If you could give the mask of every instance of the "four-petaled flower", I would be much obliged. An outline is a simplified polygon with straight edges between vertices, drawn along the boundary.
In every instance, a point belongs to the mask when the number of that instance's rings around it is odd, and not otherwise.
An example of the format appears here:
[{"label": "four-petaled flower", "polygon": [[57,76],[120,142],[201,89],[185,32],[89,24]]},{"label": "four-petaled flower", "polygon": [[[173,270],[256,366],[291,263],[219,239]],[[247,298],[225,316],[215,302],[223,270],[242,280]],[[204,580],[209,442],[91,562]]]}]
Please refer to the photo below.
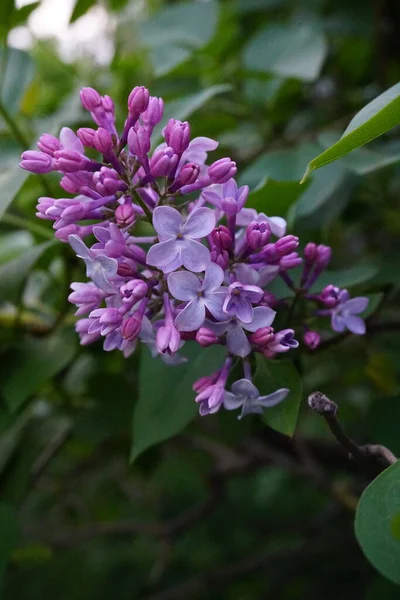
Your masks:
[{"label": "four-petaled flower", "polygon": [[168,285],[170,293],[179,300],[188,302],[184,308],[178,314],[175,320],[175,325],[179,331],[194,331],[200,328],[205,319],[207,308],[215,318],[220,320],[226,317],[222,311],[222,307],[227,289],[221,287],[224,277],[224,273],[221,267],[212,262],[205,270],[204,278],[202,283],[195,274],[185,271],[179,271],[172,273],[168,276]]},{"label": "four-petaled flower", "polygon": [[257,286],[253,285],[244,285],[238,282],[233,282],[228,289],[228,293],[223,305],[223,311],[227,314],[236,314],[237,318],[246,323],[251,323],[253,316],[253,309],[252,305],[260,301],[263,296],[263,290]]},{"label": "four-petaled flower", "polygon": [[223,403],[225,409],[230,410],[234,410],[243,407],[238,419],[242,419],[246,414],[262,414],[264,409],[270,407],[277,405],[285,399],[289,393],[289,389],[283,388],[265,396],[260,396],[259,391],[253,383],[248,379],[243,378],[232,384],[231,392],[225,391]]},{"label": "four-petaled flower", "polygon": [[185,221],[177,209],[167,206],[160,206],[155,209],[153,215],[153,225],[157,232],[160,242],[152,246],[147,255],[147,264],[157,267],[167,273],[174,271],[183,265],[188,271],[201,272],[210,264],[210,252],[204,245],[196,241],[210,234],[215,226],[215,215],[211,209],[202,207],[192,211]]},{"label": "four-petaled flower", "polygon": [[118,265],[117,260],[101,254],[94,255],[92,251],[88,249],[80,237],[76,235],[69,235],[68,239],[69,243],[79,257],[83,259],[86,265],[86,275],[102,290],[109,293],[113,293],[117,290],[110,280],[117,275]]},{"label": "four-petaled flower", "polygon": [[356,315],[363,312],[367,307],[369,300],[367,297],[358,297],[350,299],[350,296],[347,290],[342,290],[339,295],[339,303],[336,307],[332,309],[332,328],[337,332],[342,332],[347,329],[355,334],[361,335],[365,334],[366,328],[364,320],[360,317]]}]

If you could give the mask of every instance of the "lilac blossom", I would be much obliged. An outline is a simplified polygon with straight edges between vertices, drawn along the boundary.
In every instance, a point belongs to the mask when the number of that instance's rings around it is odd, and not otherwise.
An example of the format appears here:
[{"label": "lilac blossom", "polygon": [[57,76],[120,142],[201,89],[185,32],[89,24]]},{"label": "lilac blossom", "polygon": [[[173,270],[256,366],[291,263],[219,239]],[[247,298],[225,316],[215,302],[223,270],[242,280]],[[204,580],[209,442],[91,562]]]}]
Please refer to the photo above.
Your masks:
[{"label": "lilac blossom", "polygon": [[365,334],[366,328],[365,322],[361,317],[357,316],[364,311],[367,307],[369,299],[365,297],[361,297],[351,298],[347,290],[342,290],[339,296],[339,303],[332,311],[332,328],[337,332],[344,332],[346,329],[355,334],[360,335]]},{"label": "lilac blossom", "polygon": [[249,414],[262,414],[265,408],[273,407],[280,403],[286,398],[289,393],[289,389],[283,388],[277,390],[269,395],[261,396],[258,389],[249,379],[244,378],[237,381],[232,384],[231,392],[225,391],[223,403],[225,409],[230,410],[235,410],[241,407],[241,414],[237,417],[240,419]]}]

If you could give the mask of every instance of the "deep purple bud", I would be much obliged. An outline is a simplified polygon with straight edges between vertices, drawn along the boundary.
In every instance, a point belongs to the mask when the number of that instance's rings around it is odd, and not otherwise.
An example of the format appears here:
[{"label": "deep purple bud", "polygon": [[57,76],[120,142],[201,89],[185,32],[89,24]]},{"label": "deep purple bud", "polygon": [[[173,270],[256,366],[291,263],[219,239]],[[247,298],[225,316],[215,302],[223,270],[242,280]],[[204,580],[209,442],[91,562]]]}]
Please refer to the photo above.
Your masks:
[{"label": "deep purple bud", "polygon": [[110,132],[100,126],[99,129],[95,132],[93,142],[94,140],[94,146],[101,154],[106,155],[113,151],[113,141]]},{"label": "deep purple bud", "polygon": [[126,202],[125,204],[119,205],[115,211],[115,216],[116,222],[119,227],[125,227],[129,226],[133,224],[135,220],[135,212],[132,206],[132,202]]},{"label": "deep purple bud", "polygon": [[214,262],[220,266],[224,270],[228,267],[229,263],[229,255],[227,251],[226,250],[222,250],[217,247],[212,250],[210,255],[211,257],[211,261]]},{"label": "deep purple bud", "polygon": [[218,343],[218,338],[215,333],[206,327],[201,327],[197,332],[195,338],[199,345],[205,348]]},{"label": "deep purple bud", "polygon": [[332,253],[331,249],[329,246],[323,245],[322,244],[317,246],[317,260],[316,258],[317,265],[320,270],[326,268],[330,261]]},{"label": "deep purple bud", "polygon": [[222,158],[216,161],[209,167],[208,171],[208,175],[213,183],[218,184],[222,184],[226,182],[230,179],[236,174],[237,170],[236,163],[229,158],[227,156],[226,158]]},{"label": "deep purple bud", "polygon": [[324,288],[321,293],[319,297],[320,300],[326,307],[331,308],[335,307],[340,301],[340,297],[341,289],[331,284],[330,284]]},{"label": "deep purple bud", "polygon": [[220,250],[227,250],[231,247],[233,239],[231,234],[228,228],[222,225],[215,227],[211,233],[211,238],[215,246]]},{"label": "deep purple bud", "polygon": [[298,247],[299,243],[299,238],[295,236],[291,235],[286,235],[275,242],[275,249],[279,257],[282,257],[290,254]]},{"label": "deep purple bud", "polygon": [[319,333],[315,331],[307,331],[304,336],[303,339],[305,345],[312,350],[314,350],[319,346],[321,339],[321,337]]},{"label": "deep purple bud", "polygon": [[269,291],[264,291],[264,293],[262,299],[260,303],[267,306],[271,308],[275,308],[278,304],[279,302],[273,293]]},{"label": "deep purple bud", "polygon": [[170,191],[174,192],[186,185],[189,185],[193,183],[197,180],[200,171],[200,167],[194,163],[187,163],[181,170],[178,176],[170,187]]},{"label": "deep purple bud", "polygon": [[134,155],[141,157],[146,156],[150,149],[151,145],[150,135],[148,130],[142,126],[138,126],[136,129],[132,127],[129,131],[127,140],[130,152]]},{"label": "deep purple bud", "polygon": [[83,107],[87,110],[91,112],[95,111],[98,107],[102,106],[102,98],[100,94],[94,89],[90,87],[85,87],[80,90],[80,97]]},{"label": "deep purple bud", "polygon": [[143,86],[136,86],[129,95],[128,100],[128,109],[131,116],[137,117],[147,109],[149,102],[149,91]]},{"label": "deep purple bud", "polygon": [[249,340],[254,344],[260,347],[264,346],[271,342],[274,338],[274,329],[271,327],[264,327],[259,329],[255,332],[249,336]]},{"label": "deep purple bud", "polygon": [[121,262],[118,264],[118,268],[117,273],[122,277],[134,277],[138,274],[136,270],[130,263],[126,262]]},{"label": "deep purple bud", "polygon": [[207,376],[204,376],[200,378],[193,384],[192,389],[197,393],[199,393],[203,391],[208,387],[211,385],[215,384],[219,376],[219,370],[211,375]]},{"label": "deep purple bud", "polygon": [[52,135],[46,133],[41,135],[37,143],[39,150],[50,156],[53,156],[55,152],[61,148],[61,143],[57,138]]},{"label": "deep purple bud", "polygon": [[62,150],[55,153],[56,163],[55,165],[56,169],[61,171],[65,173],[74,173],[81,170],[91,170],[87,167],[91,166],[91,162],[88,158],[76,151],[66,150]]},{"label": "deep purple bud", "polygon": [[282,257],[280,260],[280,266],[281,270],[286,270],[291,269],[296,267],[302,263],[302,258],[298,256],[298,253],[294,252],[292,253]]},{"label": "deep purple bud", "polygon": [[147,283],[140,279],[133,279],[122,286],[121,286],[120,290],[122,297],[122,302],[133,305],[144,297],[147,293],[149,288]]},{"label": "deep purple bud", "polygon": [[304,251],[304,256],[306,260],[308,263],[312,263],[316,260],[318,252],[317,251],[317,246],[315,243],[311,242],[305,246]]},{"label": "deep purple bud", "polygon": [[154,97],[151,96],[149,99],[149,103],[147,109],[143,112],[141,117],[144,124],[148,126],[153,127],[161,121],[163,116],[164,103],[162,98]]},{"label": "deep purple bud", "polygon": [[55,237],[64,242],[68,242],[68,237],[71,235],[79,235],[80,227],[75,224],[70,224],[58,229],[55,233]]},{"label": "deep purple bud", "polygon": [[127,340],[132,341],[139,335],[141,329],[142,319],[142,315],[137,312],[130,317],[124,320],[121,327],[121,333],[123,338]]},{"label": "deep purple bud", "polygon": [[20,167],[26,170],[39,174],[43,174],[48,173],[53,170],[54,166],[54,162],[51,156],[42,152],[36,151],[26,151],[21,155],[22,160],[20,163]]},{"label": "deep purple bud", "polygon": [[85,128],[81,128],[76,131],[77,135],[82,144],[87,147],[94,148],[95,146],[94,135],[95,137],[96,130],[92,128],[86,127]]},{"label": "deep purple bud", "polygon": [[188,121],[182,122],[178,120],[170,119],[167,125],[164,130],[164,136],[168,146],[172,147],[176,154],[182,154],[187,148],[189,144],[190,140],[190,127]]},{"label": "deep purple bud", "polygon": [[150,168],[151,172],[154,177],[160,177],[167,176],[176,166],[178,162],[179,158],[174,152],[172,148],[167,147],[167,148],[156,151],[153,155],[150,162]]},{"label": "deep purple bud", "polygon": [[248,225],[246,231],[246,236],[247,242],[251,250],[255,250],[259,249],[263,247],[269,242],[271,235],[271,229],[269,224],[265,221],[259,223],[254,221]]}]

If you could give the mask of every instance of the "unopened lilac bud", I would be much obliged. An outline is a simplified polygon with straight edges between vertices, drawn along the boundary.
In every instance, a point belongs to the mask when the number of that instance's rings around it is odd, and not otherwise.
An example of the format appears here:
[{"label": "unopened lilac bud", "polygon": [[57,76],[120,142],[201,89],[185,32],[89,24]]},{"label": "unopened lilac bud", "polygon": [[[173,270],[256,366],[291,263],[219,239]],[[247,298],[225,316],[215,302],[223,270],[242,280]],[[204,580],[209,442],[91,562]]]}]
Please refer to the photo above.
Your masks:
[{"label": "unopened lilac bud", "polygon": [[170,119],[164,131],[164,135],[168,146],[172,147],[175,152],[180,155],[186,150],[189,144],[190,140],[190,127],[188,122],[182,122],[174,119]]},{"label": "unopened lilac bud", "polygon": [[91,161],[86,157],[78,152],[74,151],[66,150],[56,151],[55,155],[56,161],[55,165],[56,169],[61,171],[65,173],[74,173],[81,170],[90,170],[91,165]]},{"label": "unopened lilac bud", "polygon": [[194,163],[187,163],[181,170],[178,176],[170,187],[170,191],[174,192],[184,186],[194,183],[197,179],[200,171],[200,167]]},{"label": "unopened lilac bud", "polygon": [[126,202],[125,204],[119,205],[115,211],[115,216],[116,222],[119,227],[125,227],[129,226],[133,224],[135,220],[135,212],[132,206],[132,202]]},{"label": "unopened lilac bud", "polygon": [[110,132],[100,126],[96,132],[95,130],[94,139],[94,146],[101,154],[106,155],[113,151],[113,141]]},{"label": "unopened lilac bud", "polygon": [[247,242],[251,250],[256,250],[261,248],[265,246],[269,241],[271,237],[271,229],[269,224],[265,221],[259,223],[254,221],[248,225],[246,231],[246,236]]},{"label": "unopened lilac bud", "polygon": [[87,127],[83,128],[81,128],[76,131],[77,135],[79,139],[83,145],[90,148],[94,148],[95,146],[95,141],[94,139],[96,131],[95,129]]},{"label": "unopened lilac bud", "polygon": [[147,283],[140,279],[133,279],[122,286],[121,286],[120,290],[122,297],[123,303],[134,304],[143,298],[147,293],[149,288]]},{"label": "unopened lilac bud", "polygon": [[142,319],[142,314],[135,313],[130,317],[129,317],[123,321],[121,328],[121,333],[123,338],[127,340],[132,341],[137,338],[139,334],[141,329]]},{"label": "unopened lilac bud", "polygon": [[98,107],[102,106],[102,98],[100,94],[94,89],[90,87],[85,87],[80,90],[80,97],[83,107],[87,110],[91,112],[95,111]]},{"label": "unopened lilac bud", "polygon": [[154,177],[159,177],[168,176],[171,171],[175,168],[178,162],[179,158],[174,152],[172,148],[168,147],[163,149],[156,151],[153,155],[150,162],[150,168],[151,172]]},{"label": "unopened lilac bud", "polygon": [[143,112],[141,117],[144,124],[147,126],[153,127],[161,121],[163,116],[164,103],[162,98],[154,97],[150,96],[149,101],[147,109]]},{"label": "unopened lilac bud", "polygon": [[275,249],[278,254],[278,256],[282,257],[290,254],[298,247],[299,243],[299,238],[295,236],[291,235],[286,235],[275,242]]},{"label": "unopened lilac bud", "polygon": [[146,156],[149,151],[151,146],[150,136],[148,131],[145,127],[139,126],[136,128],[132,127],[129,131],[127,140],[130,152],[134,155],[141,157]]},{"label": "unopened lilac bud", "polygon": [[149,91],[143,86],[136,86],[129,95],[128,100],[128,108],[129,112],[132,116],[137,117],[147,109],[149,102]]},{"label": "unopened lilac bud", "polygon": [[211,233],[211,238],[214,244],[218,249],[223,250],[227,250],[231,248],[233,239],[231,234],[228,228],[222,225],[221,225],[213,229]]},{"label": "unopened lilac bud", "polygon": [[315,331],[307,331],[304,335],[303,340],[305,345],[312,350],[314,350],[319,346],[321,339],[321,337],[319,333]]},{"label": "unopened lilac bud", "polygon": [[137,270],[130,263],[126,262],[119,262],[118,267],[117,274],[121,276],[122,277],[133,277],[137,274]]},{"label": "unopened lilac bud", "polygon": [[274,329],[271,327],[264,327],[259,329],[255,332],[249,336],[249,340],[254,344],[260,347],[264,346],[271,342],[274,338]]},{"label": "unopened lilac bud", "polygon": [[340,297],[341,289],[331,284],[330,284],[324,288],[319,296],[319,300],[328,308],[332,308],[336,306],[340,301]]},{"label": "unopened lilac bud", "polygon": [[179,332],[174,325],[170,324],[159,328],[156,335],[156,347],[159,353],[166,353],[171,355],[175,354],[178,350],[180,345],[181,340]]},{"label": "unopened lilac bud", "polygon": [[281,270],[286,270],[294,268],[298,266],[302,263],[302,258],[298,256],[298,253],[294,252],[292,253],[282,257],[280,260],[280,266]]},{"label": "unopened lilac bud", "polygon": [[113,116],[115,112],[115,105],[111,97],[107,95],[106,95],[102,97],[102,105],[104,110],[109,116]]},{"label": "unopened lilac bud", "polygon": [[330,261],[332,253],[331,249],[329,246],[323,245],[322,244],[317,246],[317,258],[316,260],[318,268],[322,270],[322,269],[326,268]]},{"label": "unopened lilac bud", "polygon": [[22,160],[20,163],[20,167],[31,172],[39,174],[43,174],[48,173],[52,171],[54,167],[54,162],[51,156],[42,152],[36,151],[26,151],[21,155]]},{"label": "unopened lilac bud", "polygon": [[200,378],[193,384],[192,388],[196,393],[200,393],[206,389],[208,387],[216,383],[217,380],[219,375],[218,371],[208,376],[204,376]]},{"label": "unopened lilac bud", "polygon": [[55,237],[64,242],[68,242],[68,239],[70,235],[79,235],[80,227],[75,224],[70,224],[58,229],[55,233]]},{"label": "unopened lilac bud", "polygon": [[223,269],[225,270],[229,265],[229,255],[227,251],[226,250],[222,250],[216,247],[211,251],[210,255],[211,257],[211,261],[216,263],[217,264]]},{"label": "unopened lilac bud", "polygon": [[37,143],[39,150],[50,156],[53,156],[55,152],[61,148],[61,144],[59,140],[54,136],[46,133],[41,135]]},{"label": "unopened lilac bud", "polygon": [[311,242],[305,246],[304,251],[304,256],[307,262],[310,263],[314,263],[317,257],[318,252],[317,251],[317,246],[315,243]]},{"label": "unopened lilac bud", "polygon": [[264,291],[264,292],[263,296],[261,300],[261,304],[265,305],[271,308],[276,308],[279,302],[273,293],[269,291]]},{"label": "unopened lilac bud", "polygon": [[195,340],[199,343],[199,345],[205,348],[218,343],[218,338],[214,332],[208,328],[202,327],[197,331]]},{"label": "unopened lilac bud", "polygon": [[209,167],[208,171],[208,175],[213,183],[218,184],[222,184],[226,182],[230,179],[236,174],[237,170],[236,163],[229,158],[227,156],[226,158],[222,158],[216,161]]}]

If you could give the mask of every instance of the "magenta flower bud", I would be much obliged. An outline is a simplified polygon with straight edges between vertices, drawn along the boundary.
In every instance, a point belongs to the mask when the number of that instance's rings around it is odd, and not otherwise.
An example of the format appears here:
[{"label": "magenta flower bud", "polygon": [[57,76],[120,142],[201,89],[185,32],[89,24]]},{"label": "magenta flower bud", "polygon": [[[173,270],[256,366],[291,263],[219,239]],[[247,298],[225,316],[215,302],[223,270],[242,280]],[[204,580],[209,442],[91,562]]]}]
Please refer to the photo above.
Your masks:
[{"label": "magenta flower bud", "polygon": [[98,108],[102,106],[102,98],[100,94],[94,89],[90,87],[85,87],[80,90],[80,96],[81,102],[84,108],[89,111],[92,112]]},{"label": "magenta flower bud", "polygon": [[263,297],[261,301],[261,304],[265,305],[271,308],[275,308],[278,304],[278,300],[277,299],[273,293],[268,291],[264,291]]},{"label": "magenta flower bud", "polygon": [[55,233],[55,237],[61,241],[66,242],[68,242],[68,237],[71,235],[79,235],[80,227],[75,224],[70,224],[58,229]]},{"label": "magenta flower bud", "polygon": [[246,231],[246,236],[247,242],[251,250],[255,250],[259,249],[263,247],[269,242],[271,235],[271,229],[269,224],[265,221],[259,223],[254,221],[248,225]]},{"label": "magenta flower bud", "polygon": [[175,354],[178,350],[180,345],[181,340],[179,332],[174,325],[170,324],[159,328],[156,335],[156,347],[159,353],[163,354],[165,353],[171,355]]},{"label": "magenta flower bud", "polygon": [[208,387],[216,383],[217,380],[219,375],[219,370],[211,375],[207,376],[204,376],[200,378],[193,384],[192,388],[196,393],[200,393],[206,389]]},{"label": "magenta flower bud", "polygon": [[319,300],[328,308],[332,308],[338,305],[340,301],[340,297],[341,289],[331,284],[330,284],[324,288],[319,296]]},{"label": "magenta flower bud", "polygon": [[64,176],[60,181],[60,187],[64,189],[67,192],[71,194],[75,194],[79,192],[79,187],[72,181],[66,176]]},{"label": "magenta flower bud", "polygon": [[215,246],[220,250],[227,250],[231,248],[233,239],[231,234],[228,228],[222,225],[215,228],[211,233],[211,238]]},{"label": "magenta flower bud", "polygon": [[149,91],[143,86],[136,86],[129,95],[128,100],[128,109],[131,116],[137,117],[147,109],[149,102]]},{"label": "magenta flower bud", "polygon": [[122,296],[122,302],[133,305],[144,297],[147,293],[149,288],[147,283],[140,279],[133,279],[119,288]]},{"label": "magenta flower bud", "polygon": [[151,174],[155,177],[159,177],[168,176],[171,171],[175,168],[178,162],[179,158],[174,152],[172,148],[167,147],[167,148],[156,151],[153,155],[150,162],[150,166]]},{"label": "magenta flower bud", "polygon": [[119,262],[118,267],[117,274],[121,276],[122,277],[134,277],[138,274],[136,270],[132,265],[127,262]]},{"label": "magenta flower bud", "polygon": [[51,156],[42,152],[36,151],[25,151],[21,156],[22,160],[20,163],[20,167],[31,172],[39,174],[43,174],[48,173],[52,171],[54,167],[54,162]]},{"label": "magenta flower bud", "polygon": [[234,177],[237,171],[236,163],[229,158],[227,156],[226,158],[222,158],[216,161],[209,167],[208,171],[208,175],[212,183],[218,184],[222,184],[226,182],[233,177]]},{"label": "magenta flower bud", "polygon": [[142,126],[138,126],[136,129],[132,127],[129,131],[127,140],[130,152],[134,155],[139,157],[143,157],[147,155],[150,150],[151,144],[150,136],[149,131]]},{"label": "magenta flower bud", "polygon": [[274,338],[274,329],[271,327],[264,327],[259,329],[255,332],[249,336],[249,340],[254,344],[260,347],[264,346],[271,342]]},{"label": "magenta flower bud", "polygon": [[93,310],[89,315],[90,318],[98,318],[101,325],[101,335],[106,336],[116,330],[120,325],[122,321],[122,316],[117,308],[108,307],[110,308],[102,308]]},{"label": "magenta flower bud", "polygon": [[181,155],[187,148],[189,144],[190,140],[190,127],[187,121],[183,122],[176,120],[170,119],[164,131],[164,136],[168,146],[172,147],[176,154]]},{"label": "magenta flower bud", "polygon": [[57,138],[52,135],[46,133],[41,135],[37,143],[39,150],[50,156],[53,156],[55,151],[59,150],[61,147],[61,143]]},{"label": "magenta flower bud", "polygon": [[101,154],[105,155],[110,154],[113,150],[113,141],[110,132],[100,126],[99,129],[95,132],[94,137],[94,146]]},{"label": "magenta flower bud", "polygon": [[280,266],[281,270],[288,270],[294,268],[298,266],[302,263],[302,258],[298,256],[298,253],[294,252],[292,253],[282,257],[280,260]]},{"label": "magenta flower bud", "polygon": [[197,331],[195,340],[199,343],[199,345],[205,348],[218,343],[218,338],[215,333],[206,327],[202,327]]},{"label": "magenta flower bud", "polygon": [[292,253],[299,245],[299,241],[298,237],[291,235],[286,235],[275,242],[275,249],[279,257],[281,257]]},{"label": "magenta flower bud", "polygon": [[314,351],[319,345],[321,340],[321,337],[319,333],[315,331],[307,331],[304,335],[303,340],[304,344],[309,348]]},{"label": "magenta flower bud", "polygon": [[310,263],[314,263],[317,257],[318,252],[317,251],[317,246],[315,243],[311,242],[305,246],[304,251],[304,256],[307,262]]},{"label": "magenta flower bud", "polygon": [[121,333],[123,338],[127,340],[132,341],[137,338],[139,334],[141,329],[142,319],[142,315],[137,312],[131,316],[124,320],[121,327]]},{"label": "magenta flower bud", "polygon": [[320,270],[326,268],[330,261],[332,252],[330,247],[325,245],[318,245],[317,248],[317,257],[316,261],[317,265]]},{"label": "magenta flower bud", "polygon": [[225,270],[229,265],[229,255],[227,251],[225,250],[220,250],[220,249],[216,247],[211,251],[210,255],[211,257],[211,261],[216,263],[217,264],[223,269]]},{"label": "magenta flower bud", "polygon": [[113,117],[115,112],[115,105],[111,97],[107,95],[106,95],[102,97],[102,104],[104,111],[109,114],[107,115]]},{"label": "magenta flower bud", "polygon": [[95,138],[96,130],[92,128],[86,127],[85,128],[81,128],[76,131],[77,135],[82,144],[87,147],[94,148],[95,148]]},{"label": "magenta flower bud", "polygon": [[144,124],[153,128],[157,124],[162,120],[164,107],[164,101],[160,98],[151,96],[149,99],[149,103],[147,109],[143,112],[141,117]]},{"label": "magenta flower bud", "polygon": [[47,210],[52,207],[54,206],[54,199],[49,197],[41,197],[38,199],[38,203],[36,207],[37,211],[36,215],[37,217],[46,220],[53,220],[55,219],[51,216],[46,214]]},{"label": "magenta flower bud", "polygon": [[86,210],[84,206],[78,202],[79,203],[69,206],[62,211],[61,216],[63,220],[68,220],[72,222],[74,221],[78,221],[84,218],[86,214]]},{"label": "magenta flower bud", "polygon": [[194,183],[197,179],[200,171],[200,167],[194,163],[187,163],[181,170],[178,176],[170,187],[170,191],[174,192],[184,186]]},{"label": "magenta flower bud", "polygon": [[126,202],[125,204],[119,205],[115,211],[115,216],[116,222],[119,227],[126,227],[132,225],[135,221],[135,212],[130,202]]},{"label": "magenta flower bud", "polygon": [[55,155],[56,161],[55,165],[56,169],[61,171],[65,173],[74,173],[81,170],[89,170],[92,165],[91,161],[88,158],[76,151],[64,150],[56,151]]}]

